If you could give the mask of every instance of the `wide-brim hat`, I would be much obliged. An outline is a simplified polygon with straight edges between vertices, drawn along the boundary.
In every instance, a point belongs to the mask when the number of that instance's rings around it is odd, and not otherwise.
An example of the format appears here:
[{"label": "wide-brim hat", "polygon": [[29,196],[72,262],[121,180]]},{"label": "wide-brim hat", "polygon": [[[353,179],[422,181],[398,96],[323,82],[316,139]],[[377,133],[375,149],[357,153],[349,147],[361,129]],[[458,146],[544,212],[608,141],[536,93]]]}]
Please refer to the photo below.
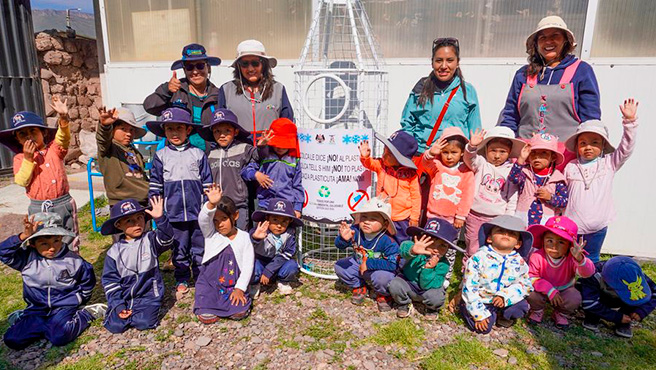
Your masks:
[{"label": "wide-brim hat", "polygon": [[495,126],[486,133],[485,137],[478,147],[477,153],[484,156],[486,155],[487,145],[491,140],[496,139],[505,139],[511,141],[512,145],[509,157],[512,158],[516,158],[520,156],[521,150],[526,144],[526,142],[516,138],[513,131],[509,128],[504,126]]},{"label": "wide-brim hat", "polygon": [[44,236],[50,236],[75,237],[75,233],[64,228],[62,219],[59,214],[48,212],[41,212],[28,217],[38,224],[36,232],[24,240],[21,245],[22,248],[26,248],[33,239]]},{"label": "wide-brim hat", "polygon": [[146,122],[147,128],[156,135],[160,137],[166,137],[163,125],[169,123],[181,123],[192,127],[192,132],[190,135],[197,131],[199,125],[193,124],[192,119],[190,112],[185,109],[177,107],[172,107],[164,110],[161,115],[160,120],[156,121],[150,121]]},{"label": "wide-brim hat", "polygon": [[238,123],[238,118],[231,110],[223,108],[217,108],[212,115],[212,120],[208,123],[197,129],[197,133],[205,140],[209,142],[216,142],[212,131],[214,126],[223,123],[228,123],[239,132],[235,137],[235,139],[243,142],[250,142],[250,133],[242,128]]},{"label": "wide-brim hat", "polygon": [[604,144],[603,153],[606,154],[613,152],[615,150],[614,146],[610,143],[609,139],[608,130],[606,126],[599,120],[589,120],[580,124],[577,128],[576,132],[565,141],[565,146],[570,152],[577,153],[577,142],[579,134],[588,133],[594,133],[599,135],[604,139]]},{"label": "wide-brim hat", "polygon": [[555,216],[548,219],[544,225],[538,224],[529,226],[527,230],[533,235],[533,247],[538,249],[543,247],[543,239],[544,233],[551,232],[567,240],[571,243],[576,241],[578,231],[578,227],[574,221],[567,217],[563,216]]},{"label": "wide-brim hat", "polygon": [[147,130],[138,124],[134,115],[129,109],[124,107],[119,107],[121,108],[117,108],[118,115],[118,119],[113,123],[114,128],[119,122],[124,122],[128,124],[133,127],[135,131],[134,140],[141,138],[147,134]]},{"label": "wide-brim hat", "polygon": [[271,123],[270,128],[274,135],[272,139],[268,143],[269,146],[281,148],[289,149],[289,155],[293,157],[299,157],[300,153],[297,130],[296,124],[287,118],[278,118]]},{"label": "wide-brim hat", "polygon": [[546,29],[553,28],[559,29],[565,31],[566,36],[572,48],[567,52],[571,52],[576,46],[575,38],[573,32],[567,28],[566,24],[562,18],[558,16],[548,16],[541,19],[536,29],[527,37],[526,44],[526,49],[528,53],[534,46],[536,42],[537,34],[541,31]]},{"label": "wide-brim hat", "polygon": [[110,208],[110,218],[103,223],[100,231],[102,235],[110,235],[124,232],[116,227],[116,224],[121,218],[129,216],[136,213],[144,212],[144,218],[147,221],[152,217],[143,211],[151,208],[149,207],[144,207],[135,200],[130,198],[120,201]]},{"label": "wide-brim hat", "polygon": [[465,140],[465,144],[469,142],[468,138],[459,127],[453,126],[444,129],[440,137],[440,139],[447,139],[455,137],[460,137]]},{"label": "wide-brim hat", "polygon": [[640,306],[650,301],[653,293],[650,288],[646,277],[639,265],[632,258],[624,256],[618,256],[612,258],[605,263],[601,272],[602,277],[606,284],[612,288],[623,302],[632,306]]},{"label": "wide-brim hat", "polygon": [[235,61],[232,63],[234,68],[237,64],[238,60],[242,57],[247,56],[257,56],[261,58],[267,59],[271,68],[275,68],[277,65],[277,60],[275,57],[267,55],[264,45],[260,41],[256,40],[250,39],[241,42],[237,47],[237,55]]},{"label": "wide-brim hat", "polygon": [[518,252],[522,257],[526,258],[530,252],[533,242],[533,235],[526,230],[526,224],[518,217],[507,215],[502,215],[496,217],[488,222],[482,224],[479,230],[479,245],[484,246],[487,242],[487,237],[490,233],[493,227],[497,226],[501,228],[513,231],[516,231],[520,233],[521,241],[521,246],[518,250]]},{"label": "wide-brim hat", "polygon": [[527,142],[531,147],[531,151],[536,150],[548,150],[554,153],[556,157],[555,164],[559,165],[564,162],[564,155],[559,151],[558,146],[558,137],[545,132],[541,133],[535,133]]},{"label": "wide-brim hat", "polygon": [[203,60],[207,62],[210,66],[217,66],[221,64],[221,58],[215,57],[207,56],[205,48],[199,44],[189,44],[184,47],[182,51],[182,58],[174,62],[171,66],[171,70],[180,69],[184,67],[184,62],[199,61]]},{"label": "wide-brim hat", "polygon": [[402,167],[418,169],[412,160],[412,158],[416,153],[418,149],[418,145],[416,139],[411,135],[401,130],[399,130],[392,134],[389,139],[388,139],[376,132],[374,134],[376,139],[382,142]]},{"label": "wide-brim hat", "polygon": [[15,132],[23,128],[32,127],[37,127],[46,131],[44,135],[44,144],[47,145],[53,140],[57,129],[56,127],[48,127],[40,116],[35,113],[27,111],[22,111],[15,114],[12,118],[12,124],[11,128],[0,131],[0,143],[6,146],[13,152],[17,154],[23,152],[23,147],[15,136]]},{"label": "wide-brim hat", "polygon": [[361,206],[355,211],[350,214],[354,220],[355,224],[360,224],[360,215],[364,213],[370,213],[374,212],[382,215],[384,219],[388,221],[388,226],[387,230],[390,235],[395,235],[396,231],[391,216],[392,211],[391,206],[388,202],[376,197],[372,198]]},{"label": "wide-brim hat", "polygon": [[449,245],[449,247],[463,253],[467,253],[457,245],[457,240],[459,236],[459,232],[449,221],[439,218],[433,218],[427,220],[425,227],[423,228],[413,226],[409,227],[406,232],[408,236],[412,237],[424,234],[440,239]]},{"label": "wide-brim hat", "polygon": [[258,222],[263,222],[266,218],[267,215],[274,215],[287,217],[291,218],[290,226],[299,227],[303,225],[303,222],[296,216],[294,211],[293,204],[287,200],[279,198],[272,198],[269,202],[266,210],[259,210],[254,212],[251,217],[253,221]]}]

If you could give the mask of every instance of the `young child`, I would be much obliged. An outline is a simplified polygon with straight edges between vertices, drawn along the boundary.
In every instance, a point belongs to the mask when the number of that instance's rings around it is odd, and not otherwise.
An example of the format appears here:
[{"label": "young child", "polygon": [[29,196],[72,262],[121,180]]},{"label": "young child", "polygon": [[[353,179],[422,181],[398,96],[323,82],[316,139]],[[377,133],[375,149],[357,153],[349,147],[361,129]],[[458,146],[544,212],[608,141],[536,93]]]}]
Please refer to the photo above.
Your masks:
[{"label": "young child", "polygon": [[71,136],[69,124],[67,101],[62,102],[58,97],[54,95],[51,106],[58,114],[58,128],[51,128],[44,124],[43,119],[35,113],[26,111],[16,113],[12,119],[12,128],[0,132],[0,143],[6,146],[16,154],[13,161],[13,167],[16,184],[26,188],[26,193],[31,202],[27,210],[30,215],[41,212],[54,212],[61,216],[65,228],[73,233],[72,236],[65,236],[64,241],[73,252],[79,252],[79,245],[77,211],[76,203],[69,193],[69,186],[64,165],[64,159],[68,151]]},{"label": "young child", "polygon": [[133,113],[128,108],[116,108],[108,110],[104,106],[100,111],[100,117],[96,132],[96,137],[98,149],[98,163],[105,187],[109,205],[113,206],[122,200],[130,198],[136,199],[141,205],[146,206],[148,202],[149,179],[146,173],[144,160],[141,154],[133,145],[133,141],[142,137],[148,132],[138,125]]},{"label": "young child", "polygon": [[371,158],[371,151],[368,141],[363,141],[359,146],[361,163],[366,168],[376,173],[377,177],[376,188],[377,197],[387,197],[392,206],[392,220],[396,231],[395,240],[399,243],[409,239],[406,230],[409,226],[418,226],[421,213],[421,195],[416,165],[411,161],[418,148],[416,138],[401,130],[392,134],[389,140],[377,134],[376,138],[382,142],[385,146],[382,158],[378,159]]},{"label": "young child", "polygon": [[283,295],[288,295],[292,293],[292,287],[288,284],[295,279],[300,267],[294,258],[297,249],[296,234],[295,229],[303,225],[302,221],[295,216],[292,203],[286,200],[275,198],[270,200],[267,210],[255,211],[252,216],[254,222],[259,223],[249,231],[251,240],[255,250],[255,267],[251,281],[253,285],[251,297],[257,299],[261,285],[267,285],[276,280],[279,293]]},{"label": "young child", "polygon": [[72,237],[73,233],[62,227],[61,216],[53,213],[38,213],[24,220],[24,229],[20,234],[12,236],[0,243],[0,260],[8,266],[21,272],[23,280],[23,297],[27,305],[26,309],[12,313],[8,319],[10,326],[4,335],[4,341],[7,346],[15,350],[21,350],[38,340],[45,338],[55,346],[63,346],[75,340],[90,324],[95,319],[103,317],[106,310],[106,305],[100,304],[87,306],[81,309],[79,306],[89,301],[96,281],[92,265],[70,250],[67,244],[62,241],[64,236]]},{"label": "young child", "polygon": [[444,281],[449,270],[449,263],[445,256],[448,249],[453,248],[464,253],[456,244],[459,232],[448,221],[437,218],[428,220],[424,228],[412,227],[408,228],[408,235],[414,237],[414,242],[408,240],[402,243],[400,249],[400,255],[406,261],[400,274],[391,281],[388,286],[389,293],[398,305],[397,312],[397,317],[402,318],[410,316],[413,311],[412,301],[420,301],[427,307],[425,318],[429,320],[437,319],[438,311],[445,301],[445,294]]},{"label": "young child", "polygon": [[302,207],[305,197],[301,181],[302,177],[300,162],[300,155],[296,125],[290,120],[286,118],[278,118],[272,122],[268,133],[258,141],[258,146],[262,145],[259,155],[260,162],[252,162],[243,169],[242,176],[248,181],[256,180],[259,184],[257,190],[258,209],[267,209],[270,199],[279,198],[285,199],[293,203],[295,214],[300,219]]},{"label": "young child", "polygon": [[531,233],[525,231],[525,223],[517,217],[506,215],[501,215],[482,225],[479,231],[479,237],[480,249],[467,262],[463,280],[462,300],[460,306],[460,310],[468,327],[477,333],[489,333],[494,325],[505,327],[511,327],[518,318],[524,317],[530,308],[526,298],[532,290],[528,264],[525,259],[530,251],[533,239]]},{"label": "young child", "polygon": [[362,305],[367,294],[366,282],[370,282],[376,294],[377,306],[380,312],[391,311],[391,300],[387,287],[390,281],[394,278],[398,263],[399,246],[393,238],[395,231],[391,217],[391,205],[378,198],[373,198],[350,215],[354,218],[354,224],[350,227],[343,221],[339,229],[339,234],[335,240],[335,245],[340,251],[350,247],[354,248],[353,256],[337,260],[334,268],[338,279],[352,289],[351,303],[355,305]]},{"label": "young child", "polygon": [[595,265],[596,271],[593,276],[581,280],[582,307],[585,313],[583,327],[594,332],[598,332],[600,318],[615,324],[615,334],[622,337],[631,338],[632,334],[631,323],[643,321],[656,307],[656,297],[653,293],[656,289],[654,281],[647,276],[633,259],[623,256],[618,256],[605,261],[599,262]]},{"label": "young child", "polygon": [[528,321],[535,323],[541,323],[547,301],[554,307],[552,318],[557,327],[564,329],[569,327],[568,317],[577,310],[581,303],[581,294],[574,286],[577,276],[584,278],[591,277],[595,270],[594,265],[591,260],[585,257],[583,249],[585,242],[577,243],[576,239],[578,227],[572,220],[564,216],[558,216],[548,219],[545,225],[532,225],[527,229],[533,236],[533,247],[537,249],[529,258],[529,274],[533,282],[534,291],[530,293],[528,300],[530,307]]},{"label": "young child", "polygon": [[569,201],[564,214],[579,224],[579,233],[587,243],[585,249],[589,254],[589,258],[595,263],[599,261],[600,253],[606,234],[608,225],[615,215],[612,196],[612,184],[615,174],[624,164],[633,152],[637,128],[636,117],[638,102],[633,99],[628,99],[619,107],[622,114],[623,135],[617,150],[610,144],[606,127],[599,121],[587,121],[578,126],[577,132],[566,141],[565,146],[572,152],[577,154],[577,158],[567,164],[564,171],[568,185]]},{"label": "young child", "polygon": [[510,171],[509,180],[520,188],[515,215],[528,223],[527,225],[544,224],[549,217],[561,214],[563,209],[567,206],[568,193],[564,175],[555,167],[564,161],[563,155],[558,150],[558,138],[548,133],[536,133],[521,150],[520,155]]},{"label": "young child", "polygon": [[258,160],[256,149],[249,142],[249,133],[240,129],[237,116],[231,111],[227,109],[217,108],[212,115],[212,120],[199,129],[199,135],[210,144],[211,149],[208,154],[208,161],[212,174],[215,183],[219,185],[223,191],[224,195],[229,197],[235,202],[240,215],[237,219],[237,228],[246,231],[249,225],[248,198],[248,187],[241,175],[242,170],[250,163]]},{"label": "young child", "polygon": [[[122,234],[119,240],[113,244],[107,252],[101,281],[108,301],[108,311],[104,323],[105,328],[113,333],[121,333],[131,327],[141,330],[154,329],[158,323],[158,316],[162,301],[164,289],[163,280],[159,270],[158,256],[172,247],[174,240],[174,233],[164,212],[163,199],[156,196],[150,200],[152,209],[142,207],[136,199],[127,199],[115,204],[110,211],[110,218],[101,226],[101,234],[105,235]],[[152,218],[157,226],[156,231],[147,231],[146,223]]]},{"label": "young child", "polygon": [[211,324],[222,318],[240,320],[246,318],[250,312],[252,301],[247,290],[254,267],[254,252],[248,233],[236,228],[236,220],[240,217],[235,204],[228,196],[223,196],[219,186],[213,185],[206,192],[208,200],[202,208],[199,217],[199,224],[205,239],[205,251],[196,285],[194,313],[203,324]]},{"label": "young child", "polygon": [[173,247],[173,263],[175,267],[174,274],[176,281],[176,291],[183,294],[188,292],[188,285],[191,275],[189,270],[191,266],[194,278],[198,278],[198,268],[203,257],[204,245],[204,240],[197,221],[203,199],[203,190],[212,184],[212,178],[206,156],[201,150],[189,143],[188,136],[195,131],[195,126],[191,122],[191,114],[183,108],[173,107],[165,110],[161,116],[162,120],[146,122],[148,129],[158,136],[165,136],[167,140],[167,145],[155,153],[153,164],[150,174],[149,197],[158,196],[164,196],[164,208],[170,223],[173,228],[176,242]]}]

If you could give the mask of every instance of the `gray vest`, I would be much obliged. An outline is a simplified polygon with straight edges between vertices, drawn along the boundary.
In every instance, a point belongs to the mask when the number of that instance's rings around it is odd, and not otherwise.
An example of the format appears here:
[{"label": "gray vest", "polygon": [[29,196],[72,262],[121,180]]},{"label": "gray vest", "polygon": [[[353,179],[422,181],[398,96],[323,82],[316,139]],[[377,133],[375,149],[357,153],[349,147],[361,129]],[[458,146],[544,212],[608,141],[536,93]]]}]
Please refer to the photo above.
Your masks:
[{"label": "gray vest", "polygon": [[255,93],[252,101],[250,91],[244,91],[243,94],[237,94],[237,87],[233,81],[224,84],[222,88],[224,91],[226,102],[226,107],[237,115],[239,124],[246,132],[261,132],[267,130],[270,126],[271,122],[279,117],[282,106],[283,86],[281,83],[275,82],[273,86],[273,92],[270,98],[264,101],[260,101],[261,95],[259,92]]}]

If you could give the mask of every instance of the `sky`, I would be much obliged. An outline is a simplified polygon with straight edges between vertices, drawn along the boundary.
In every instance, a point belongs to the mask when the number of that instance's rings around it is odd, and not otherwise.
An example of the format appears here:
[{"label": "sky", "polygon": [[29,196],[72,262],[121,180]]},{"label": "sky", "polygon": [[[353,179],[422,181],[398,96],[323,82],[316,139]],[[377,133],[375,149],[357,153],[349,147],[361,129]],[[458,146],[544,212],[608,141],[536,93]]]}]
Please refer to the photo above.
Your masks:
[{"label": "sky", "polygon": [[71,8],[81,8],[82,12],[89,13],[93,14],[93,0],[31,0],[31,5],[33,9],[44,9],[65,10]]}]

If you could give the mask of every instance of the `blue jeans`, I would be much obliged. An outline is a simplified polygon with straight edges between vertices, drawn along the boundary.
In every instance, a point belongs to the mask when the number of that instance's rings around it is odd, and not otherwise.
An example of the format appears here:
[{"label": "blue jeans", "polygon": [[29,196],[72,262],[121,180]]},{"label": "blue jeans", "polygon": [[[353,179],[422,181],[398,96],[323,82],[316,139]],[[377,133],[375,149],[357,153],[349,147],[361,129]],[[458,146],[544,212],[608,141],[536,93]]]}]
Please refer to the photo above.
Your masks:
[{"label": "blue jeans", "polygon": [[578,236],[583,238],[586,242],[584,250],[588,252],[588,258],[594,263],[599,262],[601,249],[607,233],[607,227],[600,230],[593,233],[587,234],[579,234]]}]

